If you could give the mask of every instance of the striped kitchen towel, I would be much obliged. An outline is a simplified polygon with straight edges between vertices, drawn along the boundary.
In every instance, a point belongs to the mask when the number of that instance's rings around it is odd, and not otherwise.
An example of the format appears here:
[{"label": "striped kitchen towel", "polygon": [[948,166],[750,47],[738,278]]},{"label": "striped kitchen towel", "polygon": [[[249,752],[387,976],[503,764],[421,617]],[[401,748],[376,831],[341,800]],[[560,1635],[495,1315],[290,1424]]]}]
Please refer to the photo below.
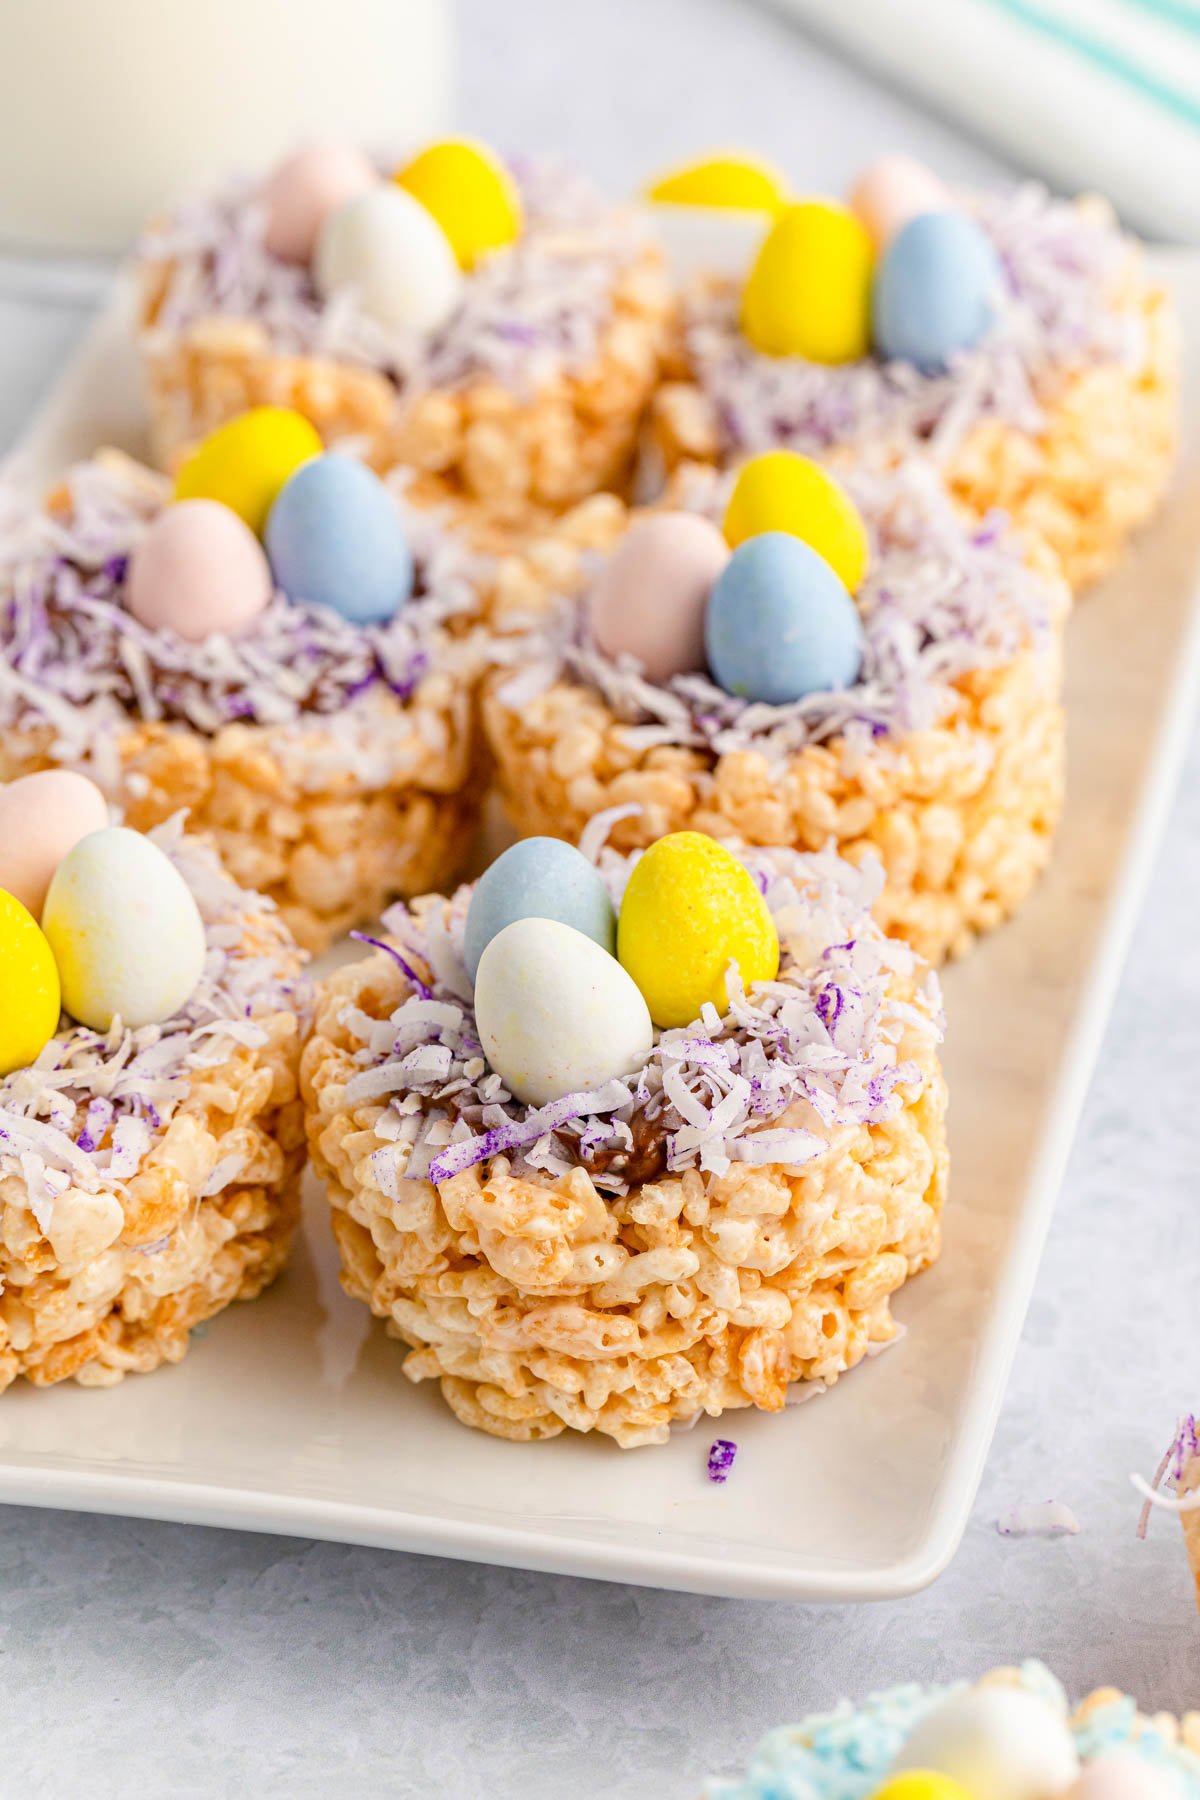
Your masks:
[{"label": "striped kitchen towel", "polygon": [[1200,244],[1200,0],[772,0],[778,9],[1009,153],[1020,166],[1064,190],[1096,190],[1109,195],[1129,224],[1151,235]]}]

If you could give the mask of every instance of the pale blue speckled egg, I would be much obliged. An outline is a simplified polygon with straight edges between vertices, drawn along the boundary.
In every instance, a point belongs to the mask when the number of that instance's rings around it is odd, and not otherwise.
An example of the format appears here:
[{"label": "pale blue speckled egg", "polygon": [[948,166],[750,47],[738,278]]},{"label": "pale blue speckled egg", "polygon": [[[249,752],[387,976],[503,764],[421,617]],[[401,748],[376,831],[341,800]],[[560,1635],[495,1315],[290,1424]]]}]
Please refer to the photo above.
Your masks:
[{"label": "pale blue speckled egg", "polygon": [[413,561],[396,502],[374,471],[348,455],[331,451],[311,459],[292,474],[276,497],[266,524],[265,542],[275,582],[292,601],[322,604],[357,625],[380,624],[392,618],[412,593]]},{"label": "pale blue speckled egg", "polygon": [[706,653],[712,678],[728,692],[753,701],[786,704],[810,693],[848,687],[856,678],[863,660],[863,633],[859,615],[847,588],[821,555],[789,532],[771,531],[746,540],[736,550],[711,591],[705,622]]},{"label": "pale blue speckled egg", "polygon": [[614,953],[616,911],[596,868],[573,846],[549,837],[530,837],[511,846],[484,873],[477,884],[469,906],[464,935],[464,959],[473,983],[485,948],[509,924],[530,917],[555,920],[582,933],[610,954]]},{"label": "pale blue speckled egg", "polygon": [[907,361],[929,374],[944,372],[954,354],[977,345],[991,327],[1005,278],[996,251],[981,227],[965,213],[949,210],[921,213],[901,228],[887,247],[875,275],[873,295],[873,338],[877,352],[885,358]]}]

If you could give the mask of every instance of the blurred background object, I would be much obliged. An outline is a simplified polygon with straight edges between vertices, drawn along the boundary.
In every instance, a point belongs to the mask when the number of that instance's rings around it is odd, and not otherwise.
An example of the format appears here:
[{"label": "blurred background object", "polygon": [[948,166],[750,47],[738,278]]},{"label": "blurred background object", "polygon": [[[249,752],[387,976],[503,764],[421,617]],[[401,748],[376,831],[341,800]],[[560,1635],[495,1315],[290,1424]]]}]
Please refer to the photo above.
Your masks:
[{"label": "blurred background object", "polygon": [[319,133],[401,150],[445,125],[451,80],[451,7],[446,0],[112,0],[3,0],[0,15],[0,240],[13,247],[105,251],[122,250],[162,199],[239,167],[259,169],[302,137]]}]

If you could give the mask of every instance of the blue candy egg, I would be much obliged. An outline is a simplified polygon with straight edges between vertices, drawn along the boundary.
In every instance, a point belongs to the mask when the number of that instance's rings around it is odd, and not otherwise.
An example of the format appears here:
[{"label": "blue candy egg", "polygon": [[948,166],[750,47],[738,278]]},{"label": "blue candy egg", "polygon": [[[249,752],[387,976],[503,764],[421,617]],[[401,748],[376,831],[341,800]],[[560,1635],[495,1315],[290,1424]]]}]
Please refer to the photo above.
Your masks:
[{"label": "blue candy egg", "polygon": [[616,912],[596,868],[573,846],[549,837],[530,837],[511,846],[485,872],[477,884],[470,903],[465,926],[464,959],[473,983],[485,948],[506,926],[526,918],[550,919],[571,927],[614,954]]},{"label": "blue candy egg", "polygon": [[876,349],[885,358],[909,361],[928,374],[944,372],[953,354],[972,347],[982,339],[994,320],[996,302],[1005,280],[994,246],[978,224],[969,216],[956,210],[920,213],[901,228],[889,244],[875,274],[873,297],[873,336]]},{"label": "blue candy egg", "polygon": [[330,451],[302,464],[286,481],[274,501],[266,524],[265,542],[275,582],[293,601],[314,603],[330,608],[358,626],[389,621],[413,591],[413,561],[395,500],[372,470],[350,456]]},{"label": "blue candy egg", "polygon": [[862,662],[863,634],[858,612],[846,587],[823,557],[789,532],[769,531],[744,541],[735,551],[711,590],[704,623],[707,661],[714,680],[728,692],[752,700],[784,705],[809,693],[846,687],[856,679]]}]

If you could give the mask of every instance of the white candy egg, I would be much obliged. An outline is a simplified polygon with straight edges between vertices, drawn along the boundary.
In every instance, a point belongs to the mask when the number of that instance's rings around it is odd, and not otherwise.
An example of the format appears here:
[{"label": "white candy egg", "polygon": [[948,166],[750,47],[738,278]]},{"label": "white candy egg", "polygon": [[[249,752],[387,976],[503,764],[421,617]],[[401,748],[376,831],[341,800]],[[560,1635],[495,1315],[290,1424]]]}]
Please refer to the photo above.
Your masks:
[{"label": "white candy egg", "polygon": [[177,869],[160,849],[141,834],[123,827],[109,827],[84,836],[61,861],[51,881],[42,916],[42,927],[58,965],[64,1010],[81,1023],[106,1032],[117,1015],[127,1027],[166,1022],[187,1003],[202,973],[206,952],[204,927],[193,896]]},{"label": "white candy egg", "polygon": [[462,275],[449,240],[434,218],[418,201],[394,183],[380,181],[328,215],[318,235],[313,271],[317,289],[326,300],[342,289],[353,289],[364,311],[388,330],[427,333],[437,329],[453,310],[460,296]]},{"label": "white candy egg", "polygon": [[476,1023],[487,1059],[514,1096],[538,1107],[572,1092],[589,1090],[643,1067],[653,1045],[653,1028],[646,1003],[636,985],[617,960],[583,933],[555,920],[527,917],[509,924],[489,942],[480,959],[475,986]]},{"label": "white candy egg", "polygon": [[917,1725],[896,1761],[895,1770],[933,1770],[949,1776],[966,1788],[975,1800],[1048,1800],[1069,1788],[1079,1774],[1079,1761],[1072,1735],[1064,1718],[1045,1700],[1016,1688],[986,1687],[953,1694]]}]

